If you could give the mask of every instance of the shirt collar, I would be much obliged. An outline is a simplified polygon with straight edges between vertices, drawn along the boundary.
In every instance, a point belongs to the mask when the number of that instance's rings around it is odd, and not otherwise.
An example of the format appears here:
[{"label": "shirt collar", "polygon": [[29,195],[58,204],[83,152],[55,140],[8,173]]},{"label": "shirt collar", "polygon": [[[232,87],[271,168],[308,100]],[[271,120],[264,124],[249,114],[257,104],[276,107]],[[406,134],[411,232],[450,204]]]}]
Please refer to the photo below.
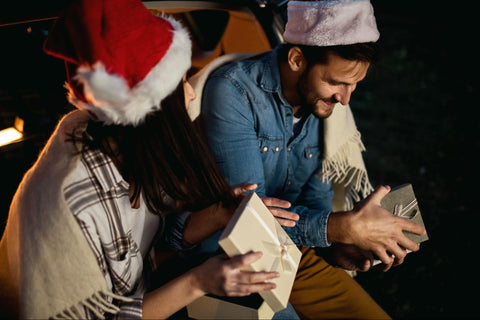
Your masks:
[{"label": "shirt collar", "polygon": [[272,93],[276,93],[284,105],[290,105],[283,95],[281,82],[279,62],[278,59],[278,53],[280,46],[278,46],[267,55],[261,58],[264,65],[263,73],[260,76],[260,80],[259,85],[264,91]]},{"label": "shirt collar", "polygon": [[271,92],[276,92],[281,96],[281,83],[279,66],[278,57],[278,53],[279,47],[277,47],[269,54],[261,58],[264,65],[263,72],[260,77],[260,86],[264,91]]},{"label": "shirt collar", "polygon": [[103,190],[106,192],[110,191],[115,188],[119,187],[128,190],[129,184],[125,181],[110,157],[109,157],[97,149],[93,150],[88,150],[83,153],[83,157],[87,166],[88,166]]}]

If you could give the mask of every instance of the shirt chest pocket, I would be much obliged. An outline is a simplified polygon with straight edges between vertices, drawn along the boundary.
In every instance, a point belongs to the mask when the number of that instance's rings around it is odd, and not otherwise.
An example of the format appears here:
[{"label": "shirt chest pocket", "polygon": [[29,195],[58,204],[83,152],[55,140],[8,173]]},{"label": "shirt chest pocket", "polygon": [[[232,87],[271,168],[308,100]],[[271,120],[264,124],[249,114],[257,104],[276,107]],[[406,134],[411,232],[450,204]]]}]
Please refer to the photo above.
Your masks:
[{"label": "shirt chest pocket", "polygon": [[284,148],[284,142],[283,138],[268,137],[264,137],[260,136],[259,139],[259,151],[261,155],[263,163],[264,169],[264,174],[267,176],[275,174],[275,170],[281,169],[281,154],[283,154]]},{"label": "shirt chest pocket", "polygon": [[298,174],[299,173],[306,178],[310,177],[314,173],[315,173],[317,168],[321,165],[321,150],[319,146],[308,146],[304,147],[303,151],[299,158],[299,163],[297,169],[294,171]]},{"label": "shirt chest pocket", "polygon": [[320,149],[318,146],[314,146],[312,147],[305,147],[303,153],[303,157],[304,161],[309,161],[310,159],[313,163],[314,162],[319,159],[320,155]]}]

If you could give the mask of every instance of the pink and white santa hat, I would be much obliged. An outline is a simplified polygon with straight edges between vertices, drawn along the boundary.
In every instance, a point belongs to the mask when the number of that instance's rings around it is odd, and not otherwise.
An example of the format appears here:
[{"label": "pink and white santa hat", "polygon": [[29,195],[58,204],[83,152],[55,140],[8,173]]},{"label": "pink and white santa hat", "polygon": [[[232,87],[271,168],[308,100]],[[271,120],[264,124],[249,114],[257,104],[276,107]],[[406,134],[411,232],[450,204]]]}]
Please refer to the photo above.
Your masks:
[{"label": "pink and white santa hat", "polygon": [[285,41],[294,44],[317,46],[330,46],[369,42],[376,42],[380,36],[375,20],[373,8],[369,0],[319,0],[307,1],[289,1],[287,10],[288,20],[285,28],[284,37]]},{"label": "pink and white santa hat", "polygon": [[73,3],[55,23],[44,45],[44,49],[48,54],[66,60],[68,76],[69,101],[80,109],[86,109],[97,119],[107,124],[137,125],[143,121],[147,114],[161,108],[161,101],[175,90],[191,63],[191,41],[187,30],[178,22],[172,18],[155,16],[138,0],[78,0]]}]

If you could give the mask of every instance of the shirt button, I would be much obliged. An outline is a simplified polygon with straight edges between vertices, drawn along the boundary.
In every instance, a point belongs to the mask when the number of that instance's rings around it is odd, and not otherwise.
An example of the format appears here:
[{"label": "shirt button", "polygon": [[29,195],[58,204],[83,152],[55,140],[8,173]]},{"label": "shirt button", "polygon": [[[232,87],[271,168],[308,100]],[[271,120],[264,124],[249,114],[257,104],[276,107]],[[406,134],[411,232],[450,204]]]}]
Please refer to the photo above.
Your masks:
[{"label": "shirt button", "polygon": [[287,151],[290,152],[291,151],[291,147],[288,147]]},{"label": "shirt button", "polygon": [[291,185],[291,181],[288,181],[287,184],[288,185],[290,186]]},{"label": "shirt button", "polygon": [[280,148],[279,150],[279,147],[276,147],[275,150],[275,152],[279,152]]},{"label": "shirt button", "polygon": [[314,157],[313,156],[313,154],[311,153],[307,156],[310,158]]},{"label": "shirt button", "polygon": [[268,147],[265,146],[263,149],[263,152],[267,152],[268,151]]}]

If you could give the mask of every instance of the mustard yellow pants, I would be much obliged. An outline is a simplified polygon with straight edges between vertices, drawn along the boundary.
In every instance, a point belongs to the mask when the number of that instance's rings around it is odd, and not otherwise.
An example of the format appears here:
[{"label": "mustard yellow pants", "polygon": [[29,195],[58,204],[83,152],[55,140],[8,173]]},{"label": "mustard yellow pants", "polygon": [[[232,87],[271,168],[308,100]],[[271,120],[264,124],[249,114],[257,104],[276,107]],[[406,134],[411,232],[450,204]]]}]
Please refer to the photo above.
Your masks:
[{"label": "mustard yellow pants", "polygon": [[301,249],[302,255],[298,270],[291,294],[290,301],[297,312],[301,319],[392,319],[370,296],[353,278],[342,269],[333,267],[327,263],[324,259],[316,254],[314,249],[306,247]]}]

